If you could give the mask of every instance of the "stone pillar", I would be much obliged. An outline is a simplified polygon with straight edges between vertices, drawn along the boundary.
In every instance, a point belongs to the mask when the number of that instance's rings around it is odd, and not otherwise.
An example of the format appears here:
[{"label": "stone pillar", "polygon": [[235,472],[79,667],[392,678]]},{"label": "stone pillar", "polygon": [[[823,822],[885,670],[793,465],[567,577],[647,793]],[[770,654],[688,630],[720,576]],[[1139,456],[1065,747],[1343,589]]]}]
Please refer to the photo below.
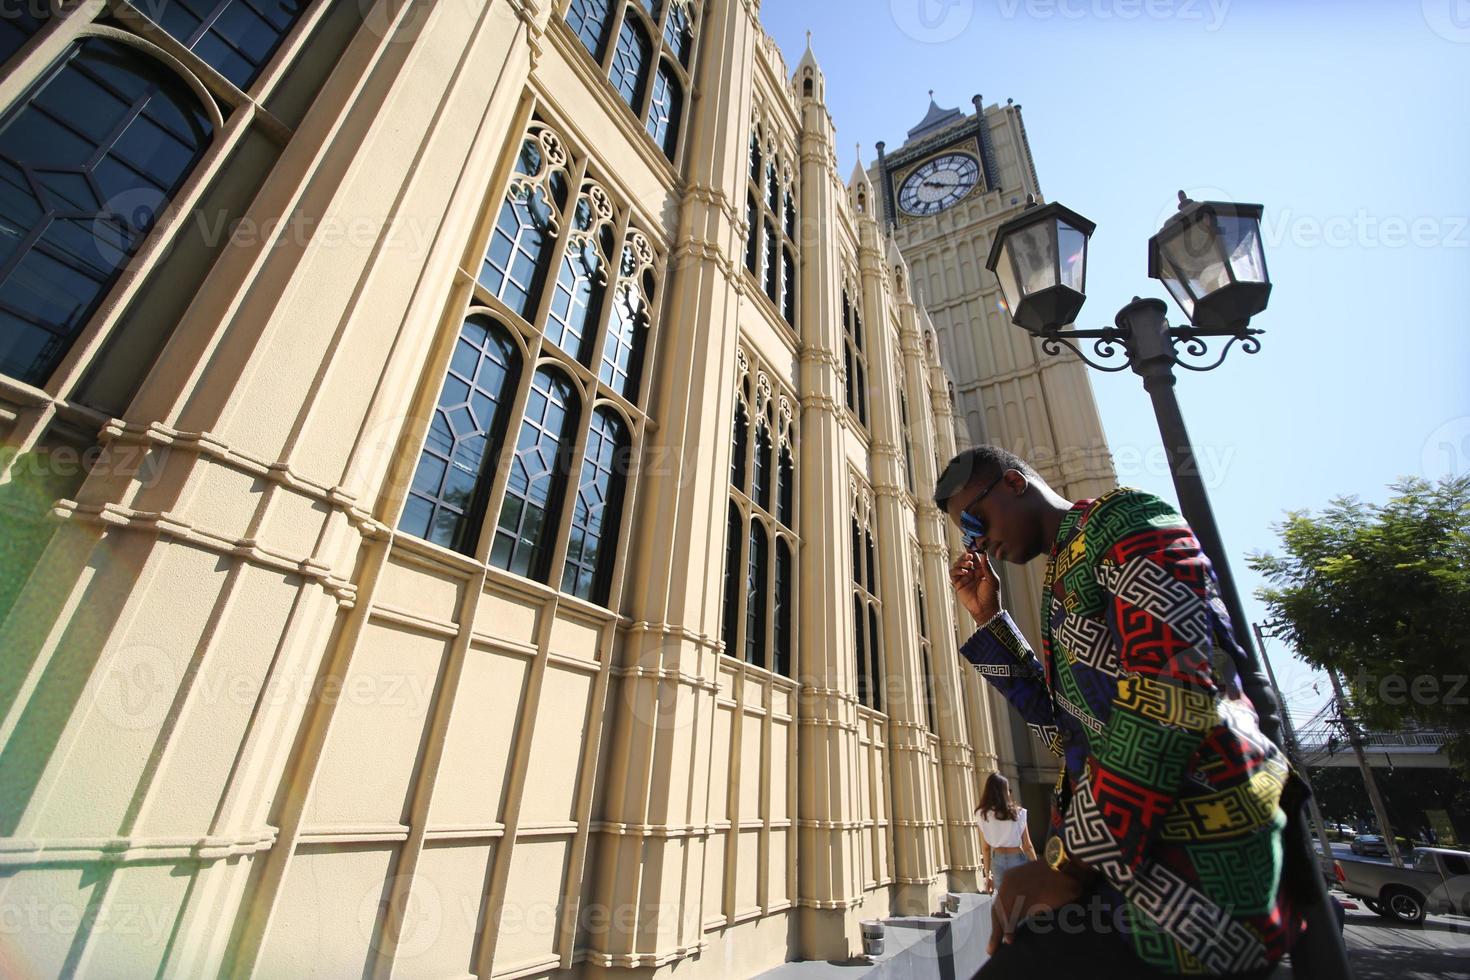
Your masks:
[{"label": "stone pillar", "polygon": [[899,915],[933,912],[938,855],[931,851],[929,829],[939,816],[932,812],[930,787],[932,773],[923,708],[923,670],[920,661],[909,542],[912,517],[905,499],[905,481],[898,391],[902,374],[901,364],[894,363],[894,310],[885,253],[877,224],[867,215],[859,217],[859,260],[866,332],[869,389],[870,459],[876,508],[877,543],[881,554],[879,592],[882,608],[883,657],[882,668],[883,709],[888,717],[892,795],[892,837],[895,861],[895,910]]},{"label": "stone pillar", "polygon": [[711,4],[700,35],[702,72],[686,139],[685,189],[671,258],[661,356],[651,415],[659,424],[645,452],[666,474],[647,483],[632,524],[642,530],[632,550],[624,613],[633,621],[624,638],[613,701],[599,849],[591,874],[594,906],[607,913],[589,934],[588,962],[600,968],[650,968],[691,956],[704,948],[703,921],[722,906],[716,886],[685,888],[702,880],[710,824],[723,815],[708,812],[708,780],[727,778],[725,762],[708,763],[717,688],[725,537],[740,293],[745,289],[738,258],[742,253],[743,196],[730,191],[742,185],[757,27],[744,3]]},{"label": "stone pillar", "polygon": [[[935,721],[940,742],[942,819],[948,842],[949,890],[978,891],[979,852],[973,812],[975,806],[974,773],[976,754],[992,753],[988,724],[973,727],[967,723],[962,676],[963,662],[948,645],[955,632],[955,605],[948,577],[949,559],[947,519],[932,502],[932,489],[937,480],[934,462],[940,437],[935,424],[937,416],[930,408],[931,371],[921,336],[918,313],[910,297],[904,294],[899,297],[903,380],[910,397],[910,418],[923,421],[911,427],[922,581],[931,646],[931,668],[935,693]],[[947,397],[947,393],[936,392],[934,398]]]},{"label": "stone pillar", "polygon": [[853,631],[844,516],[850,511],[842,422],[841,325],[839,251],[823,239],[837,224],[841,189],[835,169],[832,120],[819,98],[802,99],[801,166],[801,330],[803,343],[799,378],[801,403],[800,502],[803,573],[799,582],[800,622],[797,671],[801,686],[799,711],[798,900],[801,910],[798,956],[810,959],[844,959],[856,949],[858,939],[849,928],[847,910],[861,903],[863,882],[858,861],[859,831],[854,827],[858,753],[856,679],[851,646]]}]

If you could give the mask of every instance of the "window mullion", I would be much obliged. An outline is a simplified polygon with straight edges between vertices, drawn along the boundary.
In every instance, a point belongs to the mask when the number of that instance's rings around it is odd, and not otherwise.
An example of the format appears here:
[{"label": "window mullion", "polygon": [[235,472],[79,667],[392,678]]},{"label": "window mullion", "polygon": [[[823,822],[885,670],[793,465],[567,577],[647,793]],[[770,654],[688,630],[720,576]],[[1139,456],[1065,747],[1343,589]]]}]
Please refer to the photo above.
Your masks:
[{"label": "window mullion", "polygon": [[603,48],[602,57],[600,61],[603,77],[607,78],[611,70],[612,62],[617,53],[618,41],[627,14],[628,6],[626,2],[611,3],[610,20]]}]

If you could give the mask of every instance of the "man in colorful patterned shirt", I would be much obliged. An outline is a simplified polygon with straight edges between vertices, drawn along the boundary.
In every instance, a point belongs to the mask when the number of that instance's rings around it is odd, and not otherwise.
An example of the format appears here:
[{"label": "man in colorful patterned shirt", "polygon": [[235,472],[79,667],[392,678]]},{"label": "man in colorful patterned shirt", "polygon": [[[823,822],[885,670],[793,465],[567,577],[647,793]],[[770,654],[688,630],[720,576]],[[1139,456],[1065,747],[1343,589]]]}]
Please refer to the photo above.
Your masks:
[{"label": "man in colorful patterned shirt", "polygon": [[[1276,747],[1263,735],[1237,675],[1248,663],[1234,636],[1211,566],[1186,522],[1162,499],[1126,488],[1074,504],[1058,495],[1020,457],[995,447],[980,447],[957,456],[940,476],[934,500],[965,533],[967,547],[950,572],[958,598],[981,626],[960,651],[1062,760],[1045,859],[1012,870],[992,906],[991,958],[979,977],[1042,976],[1075,967],[1087,977],[1266,976],[1289,947],[1300,926],[1281,886],[1283,813],[1279,803],[1288,770]],[[1022,564],[1048,553],[1042,604],[1042,658],[1038,660],[1004,609],[992,561]]]}]

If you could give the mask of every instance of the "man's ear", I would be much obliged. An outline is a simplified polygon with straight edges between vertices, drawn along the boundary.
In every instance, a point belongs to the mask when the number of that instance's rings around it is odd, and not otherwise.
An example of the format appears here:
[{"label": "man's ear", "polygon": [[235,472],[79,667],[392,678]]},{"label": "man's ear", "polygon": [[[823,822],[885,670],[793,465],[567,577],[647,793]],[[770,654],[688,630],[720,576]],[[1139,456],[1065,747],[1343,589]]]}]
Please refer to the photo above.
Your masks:
[{"label": "man's ear", "polygon": [[1029,480],[1023,473],[1015,469],[1010,469],[1004,475],[1004,484],[1017,496],[1023,495],[1029,487]]}]

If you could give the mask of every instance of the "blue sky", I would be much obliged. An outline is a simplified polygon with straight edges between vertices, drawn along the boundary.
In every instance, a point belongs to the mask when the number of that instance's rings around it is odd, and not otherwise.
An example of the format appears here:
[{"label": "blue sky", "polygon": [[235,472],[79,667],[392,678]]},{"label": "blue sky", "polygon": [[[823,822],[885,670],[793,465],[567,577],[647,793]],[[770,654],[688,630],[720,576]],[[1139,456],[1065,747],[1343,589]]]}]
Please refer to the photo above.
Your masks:
[{"label": "blue sky", "polygon": [[[925,112],[930,87],[941,105],[970,110],[970,96],[1022,103],[1043,192],[1096,221],[1082,326],[1104,326],[1132,295],[1165,295],[1146,275],[1146,244],[1183,188],[1196,197],[1262,203],[1273,292],[1270,308],[1253,323],[1267,331],[1255,357],[1236,351],[1211,374],[1181,373],[1178,391],[1250,617],[1264,620],[1264,607],[1248,595],[1262,582],[1244,565],[1245,554],[1277,545],[1272,526],[1289,509],[1320,509],[1338,494],[1382,501],[1396,477],[1470,471],[1470,23],[1470,0],[823,0],[764,0],[762,19],[794,67],[811,29],[842,151],[839,173],[850,173],[858,142],[868,163],[879,139],[896,147]],[[1176,500],[1147,398],[1136,375],[1092,373],[1093,384],[1122,481]],[[1295,718],[1308,716],[1326,700],[1327,683],[1273,642],[1274,664]]]}]

